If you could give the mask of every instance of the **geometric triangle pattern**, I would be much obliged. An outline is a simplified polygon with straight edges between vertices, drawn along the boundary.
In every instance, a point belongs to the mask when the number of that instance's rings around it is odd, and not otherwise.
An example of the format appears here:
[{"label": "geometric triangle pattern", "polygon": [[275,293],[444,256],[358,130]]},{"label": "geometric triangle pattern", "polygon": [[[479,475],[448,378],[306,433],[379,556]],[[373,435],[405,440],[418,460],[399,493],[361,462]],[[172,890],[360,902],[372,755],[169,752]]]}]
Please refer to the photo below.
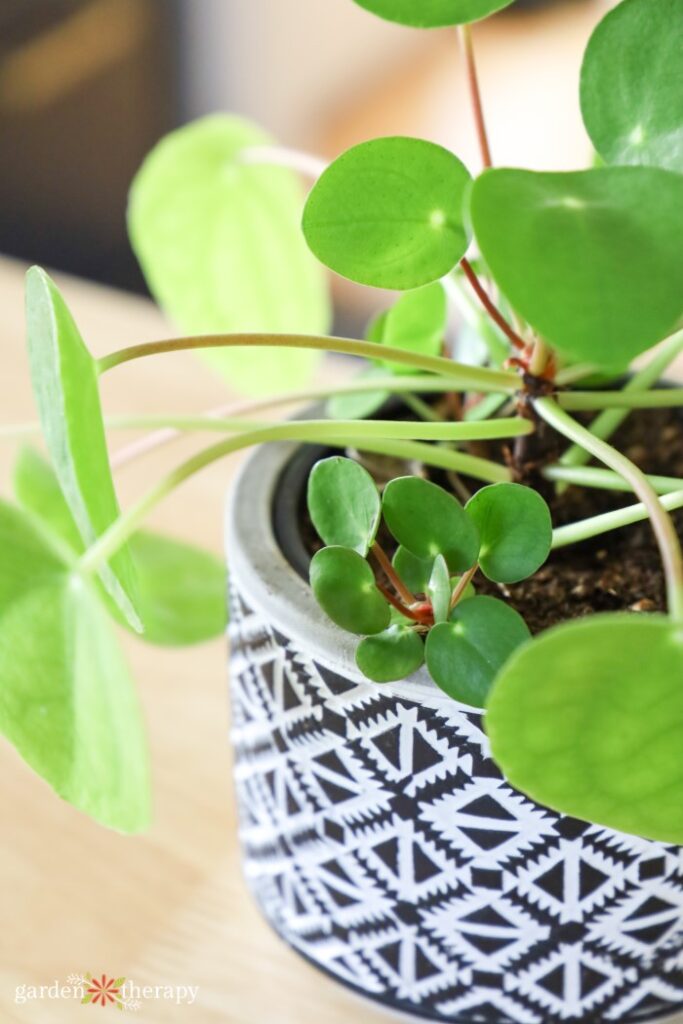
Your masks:
[{"label": "geometric triangle pattern", "polygon": [[474,1024],[543,1024],[644,1021],[683,1012],[683,851],[562,816],[534,803],[508,785],[492,761],[479,714],[403,699],[377,685],[348,679],[312,661],[304,650],[250,608],[232,582],[230,624],[233,737],[244,869],[250,889],[277,933],[312,963],[361,994],[417,1019]]}]

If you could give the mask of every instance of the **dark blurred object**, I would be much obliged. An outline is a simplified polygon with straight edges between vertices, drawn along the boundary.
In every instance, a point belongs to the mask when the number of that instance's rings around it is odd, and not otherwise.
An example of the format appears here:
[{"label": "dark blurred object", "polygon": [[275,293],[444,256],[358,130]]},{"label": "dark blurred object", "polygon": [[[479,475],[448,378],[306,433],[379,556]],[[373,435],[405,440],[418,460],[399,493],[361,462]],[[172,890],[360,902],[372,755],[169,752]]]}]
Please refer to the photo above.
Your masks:
[{"label": "dark blurred object", "polygon": [[0,138],[2,142],[2,168],[0,172],[0,251],[124,287],[142,288],[141,278],[127,241],[125,227],[126,194],[132,177],[148,149],[178,121],[176,40],[177,34],[177,8],[174,0],[17,0],[0,0]]}]

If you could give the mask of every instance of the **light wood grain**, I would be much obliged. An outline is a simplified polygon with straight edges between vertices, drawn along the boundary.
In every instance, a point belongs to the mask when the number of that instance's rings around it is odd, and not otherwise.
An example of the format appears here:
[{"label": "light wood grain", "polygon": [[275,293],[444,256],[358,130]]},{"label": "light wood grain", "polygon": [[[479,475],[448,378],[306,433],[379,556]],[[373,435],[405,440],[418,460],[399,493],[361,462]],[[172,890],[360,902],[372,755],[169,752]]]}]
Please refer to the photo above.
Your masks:
[{"label": "light wood grain", "polygon": [[[9,745],[0,740],[0,796],[4,837],[0,865],[2,881],[2,919],[0,923],[0,1021],[39,1024],[69,1024],[94,1012],[69,1001],[14,1002],[16,984],[43,985],[86,971],[130,978],[140,985],[198,985],[196,1004],[176,1007],[167,1002],[148,1002],[131,1018],[155,1024],[170,1021],[294,1024],[340,1024],[358,1016],[369,1023],[387,1019],[371,1007],[359,1009],[355,998],[305,964],[270,932],[247,894],[240,874],[228,739],[226,644],[222,641],[186,651],[163,651],[126,637],[124,643],[141,693],[150,734],[156,807],[154,825],[147,835],[130,839],[104,830],[59,800],[26,768]],[[225,386],[193,356],[182,353],[115,370],[105,382],[106,407],[111,413],[199,411],[226,400]],[[164,336],[169,330],[150,302],[58,277],[87,341],[97,355],[129,342]],[[0,260],[1,423],[20,422],[34,417],[24,342],[23,267]],[[210,469],[179,490],[155,515],[156,526],[221,551],[224,495],[235,468],[234,462]],[[118,485],[124,505],[193,445],[184,441],[121,471]],[[3,496],[8,496],[13,446],[0,440],[0,470]]]}]

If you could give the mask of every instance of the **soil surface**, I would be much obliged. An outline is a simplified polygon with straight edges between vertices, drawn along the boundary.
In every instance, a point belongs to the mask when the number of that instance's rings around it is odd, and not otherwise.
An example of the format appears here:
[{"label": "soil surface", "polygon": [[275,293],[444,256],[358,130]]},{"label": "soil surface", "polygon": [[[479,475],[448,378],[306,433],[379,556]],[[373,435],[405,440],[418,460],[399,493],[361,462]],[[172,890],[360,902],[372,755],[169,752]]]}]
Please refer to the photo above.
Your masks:
[{"label": "soil surface", "polygon": [[[524,618],[532,632],[536,633],[560,622],[596,612],[629,611],[639,613],[665,610],[664,581],[658,549],[648,520],[641,523],[603,534],[597,538],[554,551],[544,566],[531,578],[518,584],[503,587],[486,580],[480,572],[475,579],[476,592],[505,598]],[[663,409],[633,412],[614,436],[613,443],[647,473],[683,477],[683,417],[679,411]],[[554,492],[554,487],[540,477],[537,469],[546,461],[553,461],[567,444],[547,431],[541,442],[541,449],[530,458],[526,482],[536,486],[550,504],[554,525],[559,526],[633,503],[637,500],[631,492],[611,492],[571,486],[559,498]],[[392,477],[414,471],[416,467],[374,457],[367,465],[380,485]],[[311,555],[320,545],[303,502],[302,508],[303,538]],[[424,471],[436,482],[452,490],[446,475],[438,471]],[[396,544],[389,535],[379,537],[386,550],[392,554]],[[683,509],[673,516],[679,533],[683,536],[683,513]],[[479,448],[476,453],[500,459],[505,453]],[[465,478],[465,485],[473,492],[482,484]]]}]

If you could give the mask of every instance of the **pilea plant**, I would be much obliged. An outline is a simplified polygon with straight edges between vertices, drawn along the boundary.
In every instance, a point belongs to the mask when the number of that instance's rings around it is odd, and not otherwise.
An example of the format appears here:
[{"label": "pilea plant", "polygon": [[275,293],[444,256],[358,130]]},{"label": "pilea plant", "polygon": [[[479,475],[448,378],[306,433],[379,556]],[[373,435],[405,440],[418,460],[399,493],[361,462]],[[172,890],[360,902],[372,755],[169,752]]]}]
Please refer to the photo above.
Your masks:
[{"label": "pilea plant", "polygon": [[[365,675],[376,682],[399,681],[418,669],[426,661],[433,680],[452,698],[479,708],[485,704],[493,679],[515,649],[531,636],[521,616],[505,602],[489,596],[477,596],[473,585],[478,569],[497,584],[516,583],[535,572],[548,556],[553,538],[550,512],[542,497],[534,490],[510,482],[481,487],[464,508],[450,492],[415,475],[393,480],[385,487],[381,498],[372,477],[356,462],[339,456],[318,462],[309,478],[308,505],[313,523],[327,546],[315,553],[311,566],[311,584],[317,600],[333,621],[350,632],[366,636],[357,647],[357,665]],[[382,519],[398,545],[392,563],[376,537]],[[380,575],[378,580],[366,559],[370,552]]]},{"label": "pilea plant", "polygon": [[[593,168],[568,174],[494,168],[477,79],[471,23],[511,5],[514,0],[357,0],[370,13],[421,29],[458,25],[484,170],[474,176],[453,153],[429,140],[384,138],[360,144],[331,163],[277,148],[260,130],[235,118],[214,116],[170,135],[149,157],[132,187],[130,235],[154,295],[190,336],[128,347],[96,360],[89,353],[61,295],[43,270],[30,270],[27,289],[28,338],[33,383],[51,464],[24,454],[15,474],[18,504],[0,504],[2,555],[0,578],[0,728],[23,756],[62,796],[109,826],[131,831],[145,827],[149,812],[145,746],[134,695],[107,615],[158,642],[195,640],[221,629],[220,570],[210,558],[139,531],[146,514],[192,474],[239,449],[284,438],[388,457],[420,468],[417,477],[391,480],[381,494],[362,466],[345,458],[322,461],[310,477],[311,516],[326,546],[312,558],[311,583],[320,603],[340,626],[359,633],[358,665],[373,680],[408,676],[425,659],[438,686],[463,703],[486,706],[485,721],[495,757],[512,784],[551,808],[648,838],[683,843],[683,555],[671,511],[683,508],[683,479],[647,475],[609,441],[630,411],[680,407],[683,389],[654,387],[683,347],[683,246],[683,76],[675,72],[683,52],[683,8],[679,0],[624,0],[597,26],[583,61],[580,96],[584,122],[597,153]],[[505,595],[480,595],[483,580],[501,584],[531,574],[553,550],[650,518],[661,557],[669,609],[649,614],[600,614],[558,625],[533,638]],[[133,359],[184,349],[208,352],[245,391],[272,391],[275,380],[299,389],[243,406],[241,416],[103,419],[98,378]],[[212,430],[228,435],[179,466],[122,514],[118,508],[104,433],[120,425]],[[372,322],[364,341],[327,336],[329,305],[324,278],[304,241],[323,264],[358,283],[406,293]],[[559,508],[567,486],[633,492],[636,503],[551,527],[539,489]],[[312,361],[324,350],[363,357],[370,365],[355,381],[325,389],[307,384]],[[306,397],[329,399],[327,414],[310,421],[260,422],[247,415]],[[447,310],[455,303],[466,319],[468,343],[457,361],[449,343]],[[393,395],[401,398],[414,418],[364,420]],[[458,498],[424,478],[427,469],[442,471]],[[298,228],[303,199],[295,172],[315,178]],[[392,561],[376,536],[381,519],[396,548]],[[657,345],[636,372],[624,378],[632,361]]]}]

